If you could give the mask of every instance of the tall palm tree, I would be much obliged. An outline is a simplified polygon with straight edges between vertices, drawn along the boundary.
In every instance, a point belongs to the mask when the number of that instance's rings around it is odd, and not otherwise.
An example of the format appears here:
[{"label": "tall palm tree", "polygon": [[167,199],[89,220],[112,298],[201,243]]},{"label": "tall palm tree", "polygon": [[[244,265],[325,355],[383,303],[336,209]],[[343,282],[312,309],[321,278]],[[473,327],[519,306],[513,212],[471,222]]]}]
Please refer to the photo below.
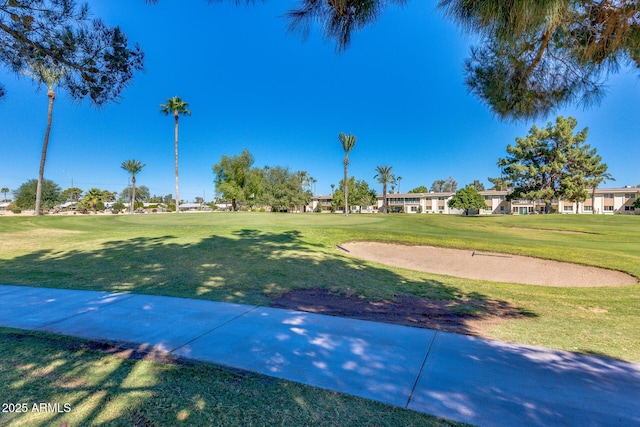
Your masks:
[{"label": "tall palm tree", "polygon": [[35,215],[41,215],[40,211],[42,194],[42,185],[44,177],[44,171],[52,121],[52,115],[55,98],[56,96],[54,88],[64,76],[67,72],[64,68],[45,61],[30,63],[30,70],[25,70],[23,73],[30,76],[39,84],[44,84],[48,87],[47,96],[49,100],[48,105],[47,127],[45,133],[41,156],[36,193]]},{"label": "tall palm tree", "polygon": [[178,141],[179,119],[179,115],[191,115],[191,112],[188,108],[188,103],[183,101],[180,97],[174,96],[176,97],[168,98],[166,104],[160,104],[161,112],[166,115],[172,114],[175,121],[175,129],[174,133],[175,135],[174,142],[175,164],[175,174],[176,204],[176,213],[180,213],[179,204],[179,195],[178,172]]},{"label": "tall palm tree", "polygon": [[383,185],[383,198],[382,213],[388,213],[387,200],[387,185],[395,183],[395,175],[391,172],[392,166],[376,166],[376,175],[374,175],[374,179],[376,179],[376,182]]},{"label": "tall palm tree", "polygon": [[132,184],[131,189],[131,194],[129,210],[130,214],[133,214],[135,201],[135,192],[136,176],[146,165],[136,160],[127,160],[121,163],[121,167],[131,175],[131,180]]},{"label": "tall palm tree", "polygon": [[401,176],[398,176],[397,179],[398,193],[401,193],[400,185],[402,178]]},{"label": "tall palm tree", "polygon": [[356,142],[356,138],[353,134],[347,135],[343,133],[338,134],[338,139],[339,139],[345,152],[344,165],[344,179],[343,183],[344,195],[344,213],[346,217],[348,214],[348,171],[349,159],[348,157],[349,153],[353,148]]},{"label": "tall palm tree", "polygon": [[7,200],[7,194],[10,190],[9,188],[5,187],[3,187],[0,191],[0,192],[4,193],[4,200],[2,201],[6,202]]}]

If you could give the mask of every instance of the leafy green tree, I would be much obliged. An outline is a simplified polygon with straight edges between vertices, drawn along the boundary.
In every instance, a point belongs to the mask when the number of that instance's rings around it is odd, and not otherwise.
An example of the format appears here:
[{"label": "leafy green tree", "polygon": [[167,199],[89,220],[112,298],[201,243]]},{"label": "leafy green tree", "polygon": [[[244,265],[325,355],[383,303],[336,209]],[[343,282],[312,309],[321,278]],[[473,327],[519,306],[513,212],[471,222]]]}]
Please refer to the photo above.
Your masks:
[{"label": "leafy green tree", "polygon": [[444,180],[434,180],[430,188],[432,192],[444,192],[444,188],[446,181]]},{"label": "leafy green tree", "polygon": [[550,213],[552,200],[557,199],[574,200],[584,200],[586,189],[589,184],[590,165],[594,162],[600,163],[595,149],[590,149],[588,144],[583,145],[587,138],[588,128],[574,134],[577,121],[573,118],[558,116],[555,125],[550,122],[542,130],[533,125],[525,138],[516,138],[516,146],[507,145],[507,157],[499,159],[498,165],[504,168],[506,179],[512,182],[514,187],[508,198],[521,198],[529,200],[541,200],[545,202],[545,212]]},{"label": "leafy green tree", "polygon": [[286,167],[276,166],[274,167],[265,167],[260,173],[262,180],[262,190],[258,197],[258,202],[262,204],[271,206],[273,212],[287,211],[293,207],[300,206],[306,206],[310,201],[312,196],[310,190],[302,190],[299,173],[293,173]]},{"label": "leafy green tree", "polygon": [[[341,208],[345,209],[344,197],[345,193],[344,184],[344,180],[341,179],[338,184],[338,188],[333,192],[332,197],[332,204],[335,209]],[[348,202],[351,206],[356,204],[355,197],[355,186],[356,184],[355,177],[350,177],[348,183],[348,189],[347,193],[349,198]]]},{"label": "leafy green tree", "polygon": [[[14,201],[15,205],[22,209],[35,209],[38,180],[36,179],[32,179],[22,184],[18,189],[14,191]],[[42,181],[41,192],[41,207],[47,209],[51,209],[57,204],[61,202],[61,189],[57,184],[50,180],[45,179]]]},{"label": "leafy green tree", "polygon": [[468,215],[470,210],[479,210],[486,209],[486,204],[483,197],[479,194],[477,189],[474,186],[470,185],[457,191],[448,202],[448,206],[451,208],[460,209],[464,210],[465,215]]},{"label": "leafy green tree", "polygon": [[[146,165],[137,160],[131,159],[122,162],[121,167],[123,169],[131,175],[131,194],[129,200],[136,201],[136,175],[139,174]],[[129,212],[131,214],[133,214],[134,208],[134,203],[130,203]]]},{"label": "leafy green tree", "polygon": [[425,186],[422,185],[422,186],[415,187],[415,188],[409,191],[409,193],[428,193],[429,191],[429,189]]},{"label": "leafy green tree", "polygon": [[387,187],[387,185],[393,184],[395,181],[395,175],[391,172],[392,166],[376,166],[376,173],[373,178],[376,179],[376,183],[383,185],[383,204],[381,208],[382,213],[388,213]]},{"label": "leafy green tree", "polygon": [[131,203],[132,192],[130,187],[124,188],[119,194],[118,200],[126,202],[130,204],[130,211],[134,210],[145,201],[148,200],[150,192],[147,186],[142,185],[138,187],[133,195],[134,196],[133,203]]},{"label": "leafy green tree", "polygon": [[640,198],[636,198],[636,199],[632,205],[631,206],[635,209],[640,209]]},{"label": "leafy green tree", "polygon": [[[182,115],[191,115],[191,112],[188,108],[188,103],[183,101],[180,97],[175,96],[167,99],[166,104],[160,104],[161,113],[167,115],[172,114],[175,122],[174,129],[174,145],[175,167],[176,206],[179,206],[179,193],[178,162],[179,116]],[[176,213],[180,213],[180,209],[176,209]]]},{"label": "leafy green tree", "polygon": [[483,183],[478,180],[474,180],[474,181],[466,186],[468,187],[470,186],[474,188],[478,191],[485,191],[485,187]]},{"label": "leafy green tree", "polygon": [[254,162],[254,156],[245,148],[239,155],[231,156],[223,155],[219,163],[213,165],[213,169],[215,177],[216,192],[222,195],[224,199],[232,201],[232,208],[235,212],[238,208],[238,202],[243,203],[251,198],[252,193],[254,199],[260,188],[261,180],[251,168]]},{"label": "leafy green tree", "polygon": [[353,189],[349,194],[353,194],[352,202],[349,202],[354,205],[359,206],[359,211],[361,214],[363,206],[370,206],[376,203],[376,194],[375,190],[370,188],[368,183],[363,180],[358,180],[354,182]]},{"label": "leafy green tree", "polygon": [[28,75],[39,84],[44,84],[47,86],[48,108],[47,123],[41,155],[38,177],[38,181],[35,206],[35,215],[41,215],[41,202],[42,184],[44,177],[44,171],[52,121],[52,115],[55,98],[56,96],[54,88],[66,73],[66,71],[63,67],[57,66],[49,61],[43,60],[33,61],[28,64],[30,69],[22,72]]},{"label": "leafy green tree", "polygon": [[524,0],[516,2],[506,2],[499,0],[440,0],[440,7],[464,28],[480,34],[483,41],[479,47],[472,48],[471,57],[466,63],[467,84],[472,92],[478,96],[502,119],[532,119],[545,117],[557,108],[577,102],[586,105],[596,103],[601,98],[604,76],[618,69],[620,63],[640,64],[640,38],[639,3],[635,1],[616,2],[593,0],[576,1],[556,0]]},{"label": "leafy green tree", "polygon": [[457,183],[451,176],[444,180],[436,180],[432,183],[431,187],[431,191],[438,192],[455,192],[457,188]]},{"label": "leafy green tree", "polygon": [[105,202],[115,202],[116,200],[117,193],[116,192],[112,192],[108,190],[103,190],[103,198]]},{"label": "leafy green tree", "polygon": [[[15,73],[20,73],[31,64],[45,59],[51,65],[65,69],[66,73],[60,84],[67,90],[72,98],[79,100],[88,97],[94,105],[102,105],[117,98],[121,92],[132,80],[134,72],[142,70],[144,55],[138,47],[129,47],[127,37],[119,27],[108,27],[98,19],[90,20],[90,11],[86,5],[78,6],[74,0],[10,0],[0,2],[0,62]],[[4,92],[0,86],[0,96]]]},{"label": "leafy green tree", "polygon": [[4,202],[7,202],[7,193],[11,190],[7,187],[2,187],[0,190],[4,195]]},{"label": "leafy green tree", "polygon": [[[343,133],[339,133],[338,137],[345,153],[344,164],[344,181],[347,182],[348,180],[348,176],[349,154],[355,145],[356,141],[356,137],[352,134],[346,135]],[[344,193],[344,213],[346,217],[348,214],[349,199],[348,197],[349,185],[345,185],[343,189]]]},{"label": "leafy green tree", "polygon": [[447,192],[455,192],[457,189],[458,184],[457,183],[450,175],[445,181],[444,187],[444,191]]},{"label": "leafy green tree", "polygon": [[82,196],[83,192],[83,190],[79,188],[75,187],[71,187],[62,191],[61,196],[62,200],[69,202],[78,202]]},{"label": "leafy green tree", "polygon": [[104,208],[104,195],[102,190],[98,188],[90,188],[86,193],[82,200],[83,204],[89,205],[96,215],[99,207]]}]

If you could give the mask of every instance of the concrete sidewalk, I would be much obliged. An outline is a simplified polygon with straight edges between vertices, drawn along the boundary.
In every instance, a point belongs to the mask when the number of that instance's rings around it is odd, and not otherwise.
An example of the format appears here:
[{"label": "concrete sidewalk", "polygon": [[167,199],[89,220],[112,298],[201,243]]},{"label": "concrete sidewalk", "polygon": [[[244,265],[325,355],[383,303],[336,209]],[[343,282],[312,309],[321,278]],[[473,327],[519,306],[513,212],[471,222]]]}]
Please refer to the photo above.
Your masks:
[{"label": "concrete sidewalk", "polygon": [[0,286],[0,326],[50,332],[102,341],[123,341],[142,344],[181,356],[256,372],[358,396],[481,426],[640,426],[640,365],[619,361],[422,329],[270,308],[167,297],[11,286]]}]

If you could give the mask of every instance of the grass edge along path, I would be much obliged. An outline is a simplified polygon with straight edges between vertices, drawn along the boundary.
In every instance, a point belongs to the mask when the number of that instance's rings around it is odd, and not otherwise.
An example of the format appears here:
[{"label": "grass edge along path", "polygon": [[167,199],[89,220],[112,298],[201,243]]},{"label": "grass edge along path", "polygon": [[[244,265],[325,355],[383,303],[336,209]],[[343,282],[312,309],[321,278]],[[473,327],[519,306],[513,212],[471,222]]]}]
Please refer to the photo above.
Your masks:
[{"label": "grass edge along path", "polygon": [[4,426],[45,425],[67,426],[94,425],[116,426],[199,425],[221,426],[236,425],[271,426],[275,425],[360,426],[462,426],[466,425],[364,399],[248,372],[222,368],[211,364],[181,360],[149,361],[142,352],[46,333],[0,328],[0,401],[3,405],[0,422]]}]

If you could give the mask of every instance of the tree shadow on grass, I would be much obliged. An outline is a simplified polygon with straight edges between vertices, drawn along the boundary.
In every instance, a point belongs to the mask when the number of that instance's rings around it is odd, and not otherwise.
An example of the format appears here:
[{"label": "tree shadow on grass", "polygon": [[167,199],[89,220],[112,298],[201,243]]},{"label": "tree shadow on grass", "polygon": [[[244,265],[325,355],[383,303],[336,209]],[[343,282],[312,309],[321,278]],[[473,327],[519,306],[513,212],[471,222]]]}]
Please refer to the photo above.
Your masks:
[{"label": "tree shadow on grass", "polygon": [[[444,421],[440,423],[432,417],[336,393],[320,391],[313,388],[239,370],[223,369],[209,364],[164,359],[157,363],[148,363],[145,348],[121,348],[72,338],[0,328],[0,402],[15,405],[0,414],[0,425],[14,426],[37,425],[63,426],[100,425],[134,426],[195,425],[312,425],[364,425],[375,415],[388,424],[409,425],[455,425]],[[14,410],[16,404],[20,404],[20,410]]]},{"label": "tree shadow on grass", "polygon": [[[432,279],[412,279],[305,240],[301,232],[293,230],[276,233],[243,228],[227,236],[214,235],[195,241],[190,241],[170,235],[158,237],[141,237],[103,242],[99,249],[43,250],[0,262],[0,275],[8,283],[34,286],[171,296],[260,305],[272,305],[277,298],[279,306],[342,316],[431,328],[476,335],[479,330],[469,322],[490,319],[514,319],[536,315],[505,301],[499,301],[479,293],[466,293],[451,285]],[[284,303],[282,298],[292,293],[320,289],[315,295],[309,295],[302,304]],[[338,301],[342,301],[342,310],[322,310],[321,292]]]}]

